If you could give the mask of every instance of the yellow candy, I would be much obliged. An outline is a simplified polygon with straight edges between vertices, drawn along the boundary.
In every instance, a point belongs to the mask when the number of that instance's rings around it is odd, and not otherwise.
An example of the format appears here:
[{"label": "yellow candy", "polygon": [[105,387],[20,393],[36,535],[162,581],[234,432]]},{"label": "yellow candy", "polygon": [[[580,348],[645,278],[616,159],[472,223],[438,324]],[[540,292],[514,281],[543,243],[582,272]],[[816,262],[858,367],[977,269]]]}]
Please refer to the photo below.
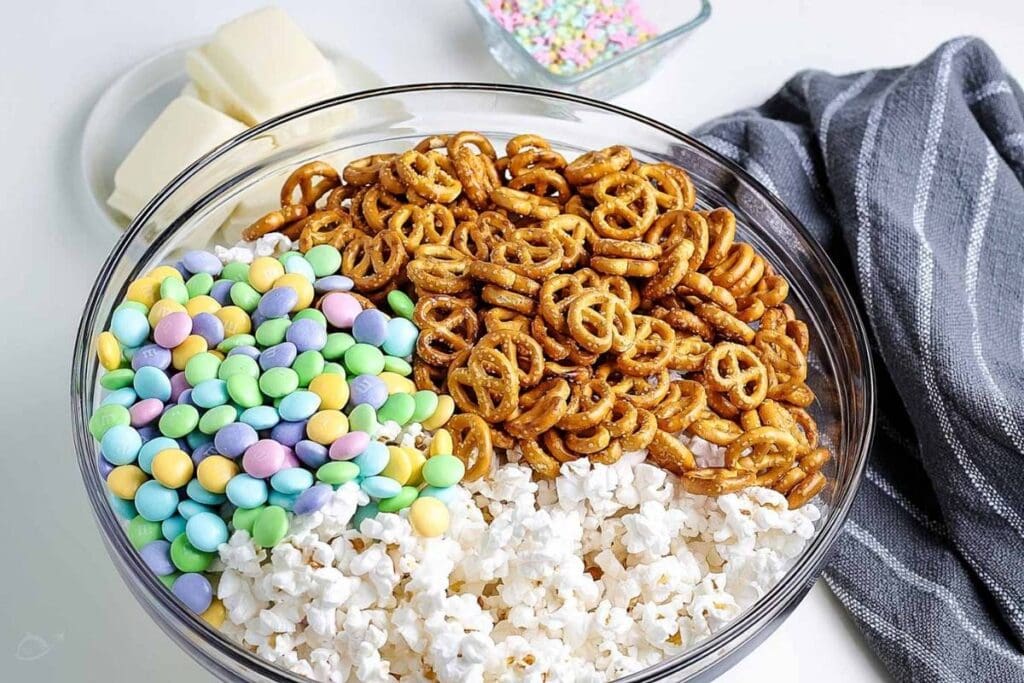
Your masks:
[{"label": "yellow candy", "polygon": [[194,472],[194,465],[188,454],[178,448],[168,448],[157,453],[152,462],[151,468],[154,478],[168,488],[177,489],[187,485]]},{"label": "yellow candy", "polygon": [[200,295],[190,299],[185,307],[188,314],[192,317],[204,312],[215,314],[221,307],[218,301],[207,295]]},{"label": "yellow candy", "polygon": [[413,381],[396,373],[390,372],[381,372],[377,377],[386,385],[389,395],[403,393],[414,394],[417,390]]},{"label": "yellow candy", "polygon": [[430,456],[442,454],[453,454],[453,440],[451,434],[445,429],[438,429],[434,434],[429,446],[428,452]]},{"label": "yellow candy", "polygon": [[189,335],[181,344],[172,350],[172,364],[175,369],[183,371],[189,359],[198,354],[208,350],[208,345],[206,341],[202,336],[196,335]]},{"label": "yellow candy", "polygon": [[224,493],[228,483],[238,472],[238,465],[232,460],[220,455],[211,455],[201,461],[197,469],[196,476],[202,488],[211,493],[220,494]]},{"label": "yellow candy", "polygon": [[321,400],[321,408],[325,410],[341,410],[349,400],[349,387],[343,375],[332,373],[324,373],[314,378],[310,383],[308,389],[319,396]]},{"label": "yellow candy", "polygon": [[133,500],[137,490],[148,478],[145,472],[136,465],[123,465],[113,468],[107,478],[107,486],[111,493],[122,499]]},{"label": "yellow candy", "polygon": [[409,515],[409,520],[415,532],[419,535],[425,537],[438,537],[448,529],[450,522],[449,512],[445,504],[433,497],[421,497],[412,503]]},{"label": "yellow candy", "polygon": [[273,284],[273,288],[286,287],[290,287],[295,290],[298,295],[298,300],[291,310],[294,312],[307,308],[312,304],[314,297],[314,289],[312,283],[305,277],[298,273],[288,273],[276,279]]},{"label": "yellow candy", "polygon": [[126,300],[138,302],[149,308],[160,298],[160,286],[161,280],[150,277],[143,277],[131,283],[128,287],[125,297]]},{"label": "yellow candy", "polygon": [[322,410],[314,414],[307,422],[306,429],[308,438],[322,445],[329,445],[341,436],[348,432],[348,421],[346,416],[338,410]]},{"label": "yellow candy", "polygon": [[213,598],[209,607],[200,615],[202,619],[215,628],[220,628],[223,624],[226,618],[226,609],[221,600],[217,598]]},{"label": "yellow candy", "polygon": [[391,478],[404,486],[409,482],[412,475],[413,467],[408,453],[400,447],[396,446],[388,446],[389,456],[389,461],[387,465],[380,475]]},{"label": "yellow candy", "polygon": [[247,334],[251,332],[252,328],[252,323],[250,317],[242,308],[235,306],[226,306],[216,311],[214,315],[220,320],[224,327],[226,338],[237,334]]},{"label": "yellow candy", "polygon": [[217,358],[222,361],[226,358],[226,354],[218,350],[214,349],[207,352],[209,353]]},{"label": "yellow candy", "polygon": [[181,273],[174,267],[166,265],[162,265],[155,268],[147,274],[147,277],[153,278],[160,282],[161,282],[168,277],[173,277],[179,280],[183,281],[184,279]]},{"label": "yellow candy", "polygon": [[250,266],[248,275],[249,283],[257,292],[264,293],[268,291],[273,287],[276,280],[286,273],[282,263],[273,257],[262,256],[253,260]]},{"label": "yellow candy", "polygon": [[421,470],[427,459],[422,452],[412,447],[403,447],[409,458],[412,469],[411,474],[407,483],[414,486],[422,483]]},{"label": "yellow candy", "polygon": [[100,363],[105,370],[112,371],[118,369],[120,365],[122,352],[120,344],[111,332],[105,331],[100,334],[97,340],[97,355]]},{"label": "yellow candy", "polygon": [[447,395],[440,395],[438,398],[438,404],[433,414],[421,423],[423,428],[429,430],[439,429],[450,419],[454,412],[455,406],[453,399]]},{"label": "yellow candy", "polygon": [[156,327],[157,323],[172,312],[186,312],[186,308],[176,301],[165,298],[157,301],[150,309],[148,316],[148,320],[151,327]]}]

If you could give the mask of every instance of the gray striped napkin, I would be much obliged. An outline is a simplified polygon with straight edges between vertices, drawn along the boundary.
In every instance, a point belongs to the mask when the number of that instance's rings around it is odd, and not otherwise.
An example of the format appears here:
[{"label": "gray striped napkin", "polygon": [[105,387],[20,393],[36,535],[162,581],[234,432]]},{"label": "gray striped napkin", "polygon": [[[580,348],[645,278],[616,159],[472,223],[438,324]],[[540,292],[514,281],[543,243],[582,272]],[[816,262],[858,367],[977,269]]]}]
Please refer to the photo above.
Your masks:
[{"label": "gray striped napkin", "polygon": [[764,105],[710,122],[696,132],[701,141],[740,164],[798,215],[850,280],[871,327],[880,375],[880,428],[860,496],[824,577],[894,676],[903,681],[1024,681],[1024,328],[1024,94],[987,45],[978,39],[962,38],[947,43],[918,65],[842,76],[810,71],[797,75]]}]

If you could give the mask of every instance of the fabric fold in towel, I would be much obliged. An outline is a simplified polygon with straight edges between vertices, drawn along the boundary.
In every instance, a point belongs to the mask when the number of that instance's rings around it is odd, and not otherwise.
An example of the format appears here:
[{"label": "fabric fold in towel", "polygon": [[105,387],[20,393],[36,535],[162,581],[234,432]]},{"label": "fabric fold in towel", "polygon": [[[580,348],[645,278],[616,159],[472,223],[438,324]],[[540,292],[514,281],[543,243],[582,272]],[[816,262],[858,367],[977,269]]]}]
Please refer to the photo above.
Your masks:
[{"label": "fabric fold in towel", "polygon": [[878,430],[861,491],[824,577],[894,676],[903,681],[1024,681],[1024,220],[1024,94],[987,45],[976,38],[950,40],[917,66],[837,76],[811,70],[797,75],[762,106],[717,119],[697,129],[696,136],[714,150],[738,163],[788,206],[827,249],[856,294],[870,328],[879,375]]}]

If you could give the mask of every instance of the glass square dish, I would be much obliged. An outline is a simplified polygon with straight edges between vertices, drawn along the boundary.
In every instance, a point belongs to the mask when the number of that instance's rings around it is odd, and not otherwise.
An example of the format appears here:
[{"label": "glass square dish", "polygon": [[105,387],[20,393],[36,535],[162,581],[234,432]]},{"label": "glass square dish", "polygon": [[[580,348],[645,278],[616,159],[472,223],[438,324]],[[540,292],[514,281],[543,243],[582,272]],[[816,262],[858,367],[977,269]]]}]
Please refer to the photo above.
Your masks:
[{"label": "glass square dish", "polygon": [[482,32],[492,56],[505,71],[519,83],[566,91],[600,99],[606,99],[630,90],[649,78],[657,68],[662,60],[711,15],[710,0],[633,0],[639,7],[640,13],[660,31],[655,37],[607,60],[600,61],[590,67],[571,74],[558,74],[551,71],[538,61],[518,42],[513,34],[500,25],[488,9],[486,0],[466,0]]}]

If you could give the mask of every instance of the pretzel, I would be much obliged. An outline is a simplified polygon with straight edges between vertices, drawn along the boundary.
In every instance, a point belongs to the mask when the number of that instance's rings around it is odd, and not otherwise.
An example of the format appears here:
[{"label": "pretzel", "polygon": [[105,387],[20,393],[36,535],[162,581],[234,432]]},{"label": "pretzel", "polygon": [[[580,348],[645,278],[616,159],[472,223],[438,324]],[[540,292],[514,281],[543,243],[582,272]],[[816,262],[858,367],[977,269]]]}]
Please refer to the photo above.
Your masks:
[{"label": "pretzel", "polygon": [[399,178],[405,183],[406,187],[413,190],[419,195],[431,201],[446,203],[454,201],[462,191],[462,186],[460,182],[439,167],[436,158],[415,150],[411,150],[399,156],[395,163],[395,169]]},{"label": "pretzel", "polygon": [[696,469],[696,462],[692,453],[685,445],[673,436],[658,428],[648,446],[648,459],[663,468],[678,475],[690,470]]},{"label": "pretzel", "polygon": [[500,330],[489,332],[480,338],[475,345],[475,350],[488,349],[494,349],[501,353],[517,371],[518,386],[522,388],[529,388],[535,386],[542,378],[544,369],[543,365],[544,355],[539,343],[527,333],[508,330]]},{"label": "pretzel", "polygon": [[635,323],[632,315],[622,300],[606,292],[591,289],[582,292],[573,298],[567,310],[566,323],[570,336],[585,349],[598,353],[602,353],[612,350],[621,352],[631,346],[636,333]]},{"label": "pretzel", "polygon": [[509,309],[524,315],[532,315],[535,311],[535,301],[530,297],[511,290],[508,290],[494,285],[488,284],[483,287],[481,291],[481,297],[484,301],[497,307]]},{"label": "pretzel", "polygon": [[391,194],[380,186],[371,186],[363,193],[358,204],[359,208],[359,214],[365,222],[371,232],[379,232],[385,229],[392,213],[403,205],[396,195]]},{"label": "pretzel", "polygon": [[298,204],[283,207],[266,214],[244,230],[241,237],[247,241],[254,241],[267,234],[286,231],[293,232],[289,228],[308,216],[308,210],[304,205]]},{"label": "pretzel", "polygon": [[568,329],[566,319],[568,308],[576,296],[583,292],[584,288],[575,275],[559,274],[546,279],[540,287],[538,298],[538,310],[545,323],[558,332],[565,333]]},{"label": "pretzel", "polygon": [[345,166],[342,172],[342,177],[348,185],[369,186],[378,181],[381,169],[390,164],[397,156],[396,154],[374,154],[351,162]]},{"label": "pretzel", "polygon": [[506,187],[497,187],[490,192],[490,200],[499,207],[520,215],[540,219],[548,219],[559,215],[560,211],[557,203],[550,199],[519,190]]},{"label": "pretzel", "polygon": [[407,268],[407,275],[410,281],[426,291],[442,294],[455,294],[466,291],[472,285],[467,273],[470,262],[466,256],[453,247],[441,245],[422,245],[415,250],[415,257]]},{"label": "pretzel", "polygon": [[322,244],[328,244],[342,250],[349,238],[355,236],[351,216],[343,211],[332,209],[327,209],[313,214],[301,221],[301,231],[299,239],[299,248],[301,252],[305,253],[315,246]]},{"label": "pretzel", "polygon": [[490,426],[480,416],[466,413],[461,413],[452,416],[444,427],[451,433],[453,444],[453,454],[461,460],[465,466],[466,470],[463,480],[469,482],[478,480],[489,471],[494,457]]},{"label": "pretzel", "polygon": [[490,348],[475,349],[468,355],[467,366],[454,368],[448,373],[447,388],[455,403],[461,410],[479,415],[489,423],[501,422],[513,415],[518,407],[518,393],[519,389],[518,372],[509,360],[497,350]]},{"label": "pretzel", "polygon": [[511,310],[499,307],[495,307],[487,310],[483,315],[483,321],[485,329],[490,332],[506,329],[521,331],[529,329],[530,323],[530,319],[524,315]]},{"label": "pretzel", "polygon": [[803,479],[789,490],[787,494],[787,502],[790,508],[793,509],[800,507],[808,502],[816,496],[825,486],[827,482],[826,478],[820,472],[816,472]]},{"label": "pretzel", "polygon": [[673,350],[668,363],[668,369],[684,372],[694,372],[703,368],[707,354],[711,351],[712,346],[698,336],[694,335],[685,336],[680,334],[676,334]]},{"label": "pretzel", "polygon": [[498,245],[492,250],[491,259],[493,263],[503,265],[520,274],[535,280],[540,280],[556,272],[561,265],[564,255],[561,243],[553,232],[539,228],[523,228],[515,231],[512,240]]},{"label": "pretzel", "polygon": [[714,496],[737,492],[755,484],[755,474],[751,472],[726,468],[703,468],[683,472],[680,479],[684,490],[695,495]]},{"label": "pretzel", "polygon": [[767,393],[767,376],[764,366],[755,354],[747,347],[729,342],[722,342],[714,347],[707,356],[704,371],[704,376],[709,385],[715,390],[727,393],[731,402],[738,408],[746,410],[753,409],[763,401]]},{"label": "pretzel", "polygon": [[413,378],[417,389],[424,390],[429,390],[435,393],[444,393],[445,389],[447,374],[447,370],[440,366],[434,366],[417,357],[413,363]]},{"label": "pretzel", "polygon": [[497,287],[533,297],[539,293],[541,287],[535,280],[523,275],[504,265],[497,263],[476,260],[469,263],[467,274],[473,279],[494,285]]},{"label": "pretzel", "polygon": [[690,380],[674,380],[671,385],[669,392],[664,401],[654,411],[659,428],[667,432],[675,434],[688,428],[707,407],[707,394],[703,386],[698,382]]},{"label": "pretzel", "polygon": [[[560,462],[546,452],[533,440],[523,440],[518,443],[523,458],[541,478],[550,479],[554,479],[559,473]],[[554,434],[554,432],[547,432],[546,434]]]},{"label": "pretzel", "polygon": [[429,364],[443,367],[451,363],[455,355],[470,348],[477,340],[479,325],[477,315],[468,304],[452,296],[421,297],[415,305],[413,320],[421,330],[416,345],[417,356]]},{"label": "pretzel", "polygon": [[596,181],[602,177],[625,168],[632,160],[632,152],[621,144],[600,150],[585,153],[570,163],[565,168],[565,177],[573,184],[578,186]]},{"label": "pretzel", "polygon": [[745,432],[739,436],[726,447],[725,456],[725,467],[733,467],[744,455],[746,450],[761,446],[766,447],[764,451],[774,457],[791,460],[797,448],[797,440],[786,431],[773,427],[762,426]]},{"label": "pretzel", "polygon": [[505,428],[511,436],[520,439],[533,439],[552,428],[565,416],[568,410],[568,401],[570,394],[569,384],[563,379],[552,379],[537,387],[544,390],[538,398],[530,405],[521,413],[505,423]]},{"label": "pretzel", "polygon": [[406,261],[405,249],[397,232],[385,231],[372,237],[360,234],[349,241],[342,255],[342,273],[351,278],[358,288],[365,291],[377,291],[397,279]]},{"label": "pretzel", "polygon": [[[341,181],[337,170],[323,161],[314,161],[303,165],[293,171],[283,185],[280,195],[281,207],[304,205],[311,212],[315,207],[320,198],[339,185]],[[296,189],[300,190],[298,200],[295,195]]]},{"label": "pretzel", "polygon": [[577,431],[584,430],[595,426],[602,422],[612,411],[616,399],[613,391],[606,381],[595,378],[584,383],[572,385],[572,397],[576,405],[575,409],[558,420],[557,426],[564,430]]},{"label": "pretzel", "polygon": [[736,228],[735,217],[732,212],[724,208],[718,208],[708,212],[700,212],[707,222],[709,237],[708,248],[702,266],[706,268],[713,268],[726,257],[732,246]]},{"label": "pretzel", "polygon": [[658,431],[658,426],[656,416],[649,411],[642,409],[638,409],[638,415],[637,426],[631,434],[625,435],[620,438],[621,447],[628,451],[634,451],[643,449],[649,446]]},{"label": "pretzel", "polygon": [[641,164],[635,173],[646,180],[651,186],[654,192],[655,199],[660,209],[668,210],[685,208],[686,194],[680,184],[678,176],[668,164]]},{"label": "pretzel", "polygon": [[675,333],[671,327],[663,321],[653,317],[637,315],[634,320],[636,330],[633,344],[619,355],[616,360],[616,368],[629,375],[638,376],[647,376],[654,375],[667,368],[675,349]]},{"label": "pretzel", "polygon": [[428,224],[432,223],[432,219],[423,208],[409,203],[395,210],[388,219],[388,228],[398,233],[408,255],[412,256],[424,240]]}]

